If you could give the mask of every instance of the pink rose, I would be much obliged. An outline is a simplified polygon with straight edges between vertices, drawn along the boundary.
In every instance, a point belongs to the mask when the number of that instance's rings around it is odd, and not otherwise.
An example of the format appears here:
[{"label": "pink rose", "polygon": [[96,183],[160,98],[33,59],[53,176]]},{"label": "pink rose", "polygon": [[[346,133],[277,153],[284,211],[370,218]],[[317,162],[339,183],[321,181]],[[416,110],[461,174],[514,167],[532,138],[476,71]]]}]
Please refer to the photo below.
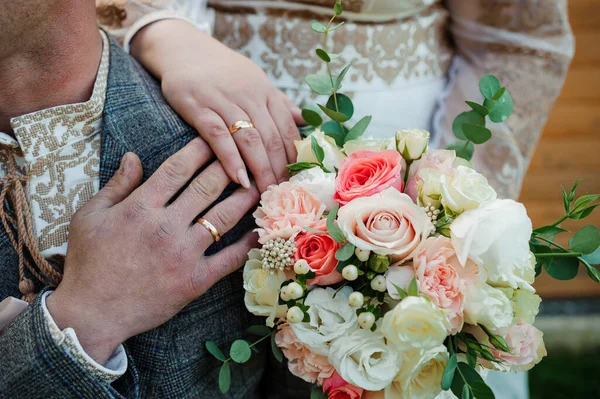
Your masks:
[{"label": "pink rose", "polygon": [[311,270],[316,273],[316,277],[307,282],[312,285],[329,285],[337,283],[343,280],[342,276],[336,269],[338,261],[335,257],[335,253],[341,246],[341,244],[332,239],[326,232],[326,220],[321,220],[309,227],[322,231],[324,233],[318,233],[307,231],[302,231],[296,236],[295,241],[297,250],[294,257],[296,261],[302,259],[306,260]]},{"label": "pink rose", "polygon": [[359,399],[363,393],[364,389],[353,385],[346,382],[335,370],[331,377],[328,378],[323,381],[323,391],[328,394],[328,399]]},{"label": "pink rose", "polygon": [[448,311],[448,316],[452,326],[449,334],[454,334],[462,329],[463,323],[463,311],[465,303],[464,288],[464,282],[460,279],[457,269],[462,268],[452,247],[451,240],[445,237],[433,237],[426,240],[413,259],[413,264],[419,285],[419,292],[429,298],[437,306]]},{"label": "pink rose", "polygon": [[288,368],[292,374],[310,383],[314,383],[323,384],[326,379],[331,377],[335,370],[328,360],[326,356],[318,355],[313,353],[299,341],[288,324],[284,323],[279,326],[279,329],[275,336],[275,341],[278,347],[281,348],[284,355],[288,360]]},{"label": "pink rose", "polygon": [[441,150],[436,150],[428,151],[424,154],[422,156],[420,160],[414,162],[411,166],[405,192],[407,194],[416,202],[419,194],[418,191],[418,184],[423,182],[423,174],[419,174],[419,172],[425,169],[431,169],[436,172],[451,175],[454,170],[454,164],[456,157],[456,151],[439,149]]},{"label": "pink rose", "polygon": [[315,222],[320,220],[325,210],[325,205],[306,189],[288,182],[284,182],[279,185],[272,185],[262,194],[260,205],[253,215],[259,228],[257,229],[260,238],[259,242],[263,244],[272,239],[277,238],[281,238],[288,239],[305,227],[309,226]]},{"label": "pink rose", "polygon": [[519,323],[508,328],[503,336],[511,349],[510,353],[504,352],[497,350],[492,347],[492,352],[497,359],[505,362],[497,366],[506,370],[514,372],[520,372],[529,370],[539,363],[543,357],[547,355],[546,349],[543,340],[543,333],[539,330],[530,324]]},{"label": "pink rose", "polygon": [[340,168],[338,174],[336,181],[336,189],[335,198],[339,203],[343,205],[356,198],[366,197],[371,196],[388,188],[392,187],[399,191],[403,190],[404,182],[401,174],[402,164],[402,157],[396,150],[386,150],[377,152],[368,150],[362,150],[353,153],[345,159]]},{"label": "pink rose", "polygon": [[410,198],[393,188],[388,188],[382,192],[369,197],[358,198],[351,201],[339,210],[338,219],[339,226],[348,240],[358,248],[371,251],[381,255],[390,255],[395,266],[406,259],[412,257],[417,249],[435,228],[423,209],[414,204]]}]

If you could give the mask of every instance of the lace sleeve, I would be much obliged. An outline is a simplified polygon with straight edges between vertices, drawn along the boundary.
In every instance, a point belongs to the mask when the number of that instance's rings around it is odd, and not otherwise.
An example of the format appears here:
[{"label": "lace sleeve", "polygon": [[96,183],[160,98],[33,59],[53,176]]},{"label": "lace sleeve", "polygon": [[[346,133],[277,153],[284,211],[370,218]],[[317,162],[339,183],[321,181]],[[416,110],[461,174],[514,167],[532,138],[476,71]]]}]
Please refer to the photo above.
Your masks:
[{"label": "lace sleeve", "polygon": [[100,25],[116,38],[128,52],[129,43],[132,37],[145,26],[153,22],[165,19],[182,19],[192,23],[205,33],[211,34],[212,15],[207,9],[205,0],[96,0],[97,19]]},{"label": "lace sleeve", "polygon": [[488,179],[502,197],[517,199],[525,173],[548,114],[562,87],[574,50],[574,39],[568,22],[566,0],[474,0],[466,2],[462,0],[447,0],[452,20],[450,29],[457,51],[449,75],[449,84],[434,118],[434,128],[442,146],[454,140],[451,125],[456,115],[468,109],[463,101],[482,98],[476,82],[485,73],[495,74],[511,93],[515,104],[515,111],[505,123],[490,125],[494,137],[485,144],[477,147],[474,160],[477,167]]}]

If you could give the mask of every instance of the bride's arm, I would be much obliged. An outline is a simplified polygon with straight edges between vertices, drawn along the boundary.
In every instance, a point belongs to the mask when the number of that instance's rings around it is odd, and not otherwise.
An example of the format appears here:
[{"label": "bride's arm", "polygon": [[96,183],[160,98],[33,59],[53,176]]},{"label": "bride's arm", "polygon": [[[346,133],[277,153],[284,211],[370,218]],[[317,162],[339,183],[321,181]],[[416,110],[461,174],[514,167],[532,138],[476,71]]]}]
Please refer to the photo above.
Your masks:
[{"label": "bride's arm", "polygon": [[516,110],[505,123],[489,125],[493,132],[493,139],[476,149],[475,160],[479,170],[486,175],[501,196],[514,198],[518,196],[525,173],[548,114],[562,87],[574,50],[574,39],[569,25],[566,0],[497,0],[493,1],[485,0],[447,0],[452,19],[450,29],[457,51],[450,74],[450,83],[441,107],[434,119],[434,126],[442,138],[442,145],[454,140],[451,127],[454,117],[468,108],[463,101],[481,98],[477,83],[482,74],[491,73],[496,75],[507,88],[514,100]]}]

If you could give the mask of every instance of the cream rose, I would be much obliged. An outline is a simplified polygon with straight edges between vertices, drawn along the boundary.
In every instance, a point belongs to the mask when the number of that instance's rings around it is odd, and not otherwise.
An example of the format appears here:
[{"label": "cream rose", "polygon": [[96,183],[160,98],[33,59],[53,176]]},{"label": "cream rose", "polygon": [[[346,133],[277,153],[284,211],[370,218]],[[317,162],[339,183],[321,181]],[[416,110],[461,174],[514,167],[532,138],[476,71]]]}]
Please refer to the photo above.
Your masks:
[{"label": "cream rose", "polygon": [[401,130],[396,133],[396,148],[402,155],[405,160],[415,160],[421,158],[427,147],[429,140],[430,134],[428,131],[421,129],[408,129],[406,130]]},{"label": "cream rose", "polygon": [[392,382],[385,390],[385,399],[430,399],[435,397],[442,391],[441,386],[441,382],[443,373],[449,358],[448,352],[444,344],[424,351],[414,349],[407,351],[402,354],[402,364],[399,372]]},{"label": "cream rose", "polygon": [[436,307],[427,299],[422,297],[410,296],[403,300],[391,310],[384,315],[380,330],[386,338],[389,345],[400,351],[414,349],[430,349],[441,345],[446,337],[451,325],[445,312],[441,309]]},{"label": "cream rose", "polygon": [[527,279],[519,276],[523,267],[530,267],[531,263],[530,258],[529,241],[532,231],[532,224],[523,205],[512,200],[505,199],[490,201],[482,204],[477,208],[466,211],[457,217],[450,227],[452,243],[460,262],[463,266],[469,258],[479,265],[486,273],[488,281],[491,285],[533,290]]},{"label": "cream rose", "polygon": [[513,309],[514,321],[518,322],[522,322],[530,324],[534,324],[535,318],[539,311],[539,306],[541,302],[541,298],[536,294],[528,290],[507,288],[499,288],[509,299]]},{"label": "cream rose", "polygon": [[318,162],[312,151],[312,141],[311,137],[315,138],[324,151],[324,157],[323,164],[328,170],[333,172],[336,168],[339,169],[345,157],[344,155],[338,147],[334,139],[325,135],[321,130],[317,129],[309,136],[303,140],[293,141],[297,150],[297,162]]},{"label": "cream rose", "polygon": [[486,178],[473,169],[463,166],[458,166],[451,177],[444,175],[439,176],[441,180],[442,204],[445,209],[457,214],[477,207],[481,204],[496,199],[497,195],[493,188],[489,185]]},{"label": "cream rose", "polygon": [[510,301],[502,291],[492,287],[485,283],[474,281],[468,281],[465,285],[465,296],[464,319],[466,323],[474,325],[481,324],[490,329],[502,328],[511,325],[513,318],[513,310]]},{"label": "cream rose", "polygon": [[354,199],[340,209],[338,215],[338,223],[340,228],[349,241],[357,247],[363,250],[368,250],[381,255],[391,255],[393,261],[399,263],[412,256],[422,243],[435,228],[423,209],[414,204],[408,196],[392,188],[388,188],[380,193],[371,196]]},{"label": "cream rose", "polygon": [[258,316],[267,316],[266,325],[270,327],[274,327],[274,319],[285,317],[287,310],[287,305],[278,305],[279,293],[281,284],[287,280],[294,277],[293,272],[277,270],[273,275],[270,271],[262,269],[262,257],[258,249],[253,249],[248,254],[249,258],[244,267],[243,274],[243,285],[245,292],[244,302],[249,312]]},{"label": "cream rose", "polygon": [[309,306],[308,315],[311,317],[309,322],[294,323],[290,325],[298,340],[313,352],[318,355],[327,356],[329,352],[329,343],[342,335],[346,335],[359,328],[357,319],[356,310],[350,307],[348,297],[352,291],[352,287],[344,287],[336,295],[334,289],[330,288],[315,288],[308,294],[305,300],[305,305]]},{"label": "cream rose", "polygon": [[362,150],[381,151],[389,149],[395,149],[395,143],[393,138],[381,138],[367,137],[348,141],[345,143],[343,148],[346,155],[349,155],[355,152]]},{"label": "cream rose", "polygon": [[336,203],[334,199],[335,189],[335,183],[336,173],[326,173],[319,167],[315,167],[310,169],[304,170],[291,177],[289,181],[291,183],[304,188],[320,201],[325,204],[326,210],[330,210]]},{"label": "cream rose", "polygon": [[399,370],[399,358],[397,353],[387,345],[382,334],[368,330],[360,329],[348,334],[344,334],[334,341],[329,352],[328,359],[345,381],[371,391],[381,390],[391,382]]}]

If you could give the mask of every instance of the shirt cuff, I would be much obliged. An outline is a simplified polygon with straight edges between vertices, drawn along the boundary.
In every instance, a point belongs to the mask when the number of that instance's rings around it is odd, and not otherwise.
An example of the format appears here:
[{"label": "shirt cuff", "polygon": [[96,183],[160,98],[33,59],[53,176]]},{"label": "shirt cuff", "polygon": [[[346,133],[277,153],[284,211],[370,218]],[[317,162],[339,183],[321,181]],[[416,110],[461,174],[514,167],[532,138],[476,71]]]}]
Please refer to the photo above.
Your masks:
[{"label": "shirt cuff", "polygon": [[0,302],[0,332],[14,320],[27,306],[27,302],[21,300],[13,297],[8,297]]},{"label": "shirt cuff", "polygon": [[84,368],[88,372],[106,382],[110,384],[119,378],[126,372],[128,365],[127,356],[123,346],[121,344],[110,357],[105,365],[100,365],[89,356],[84,350],[79,342],[74,329],[68,328],[61,330],[56,324],[46,305],[46,298],[54,291],[48,291],[43,294],[41,302],[44,319],[56,344],[64,350]]},{"label": "shirt cuff", "polygon": [[152,12],[139,19],[133,24],[131,26],[124,37],[123,46],[124,50],[128,53],[130,52],[130,43],[133,37],[143,28],[152,23],[167,19],[175,19],[187,21],[195,26],[205,34],[212,35],[212,31],[211,26],[208,22],[194,23],[189,19],[182,15],[174,11],[166,10],[158,11]]}]

